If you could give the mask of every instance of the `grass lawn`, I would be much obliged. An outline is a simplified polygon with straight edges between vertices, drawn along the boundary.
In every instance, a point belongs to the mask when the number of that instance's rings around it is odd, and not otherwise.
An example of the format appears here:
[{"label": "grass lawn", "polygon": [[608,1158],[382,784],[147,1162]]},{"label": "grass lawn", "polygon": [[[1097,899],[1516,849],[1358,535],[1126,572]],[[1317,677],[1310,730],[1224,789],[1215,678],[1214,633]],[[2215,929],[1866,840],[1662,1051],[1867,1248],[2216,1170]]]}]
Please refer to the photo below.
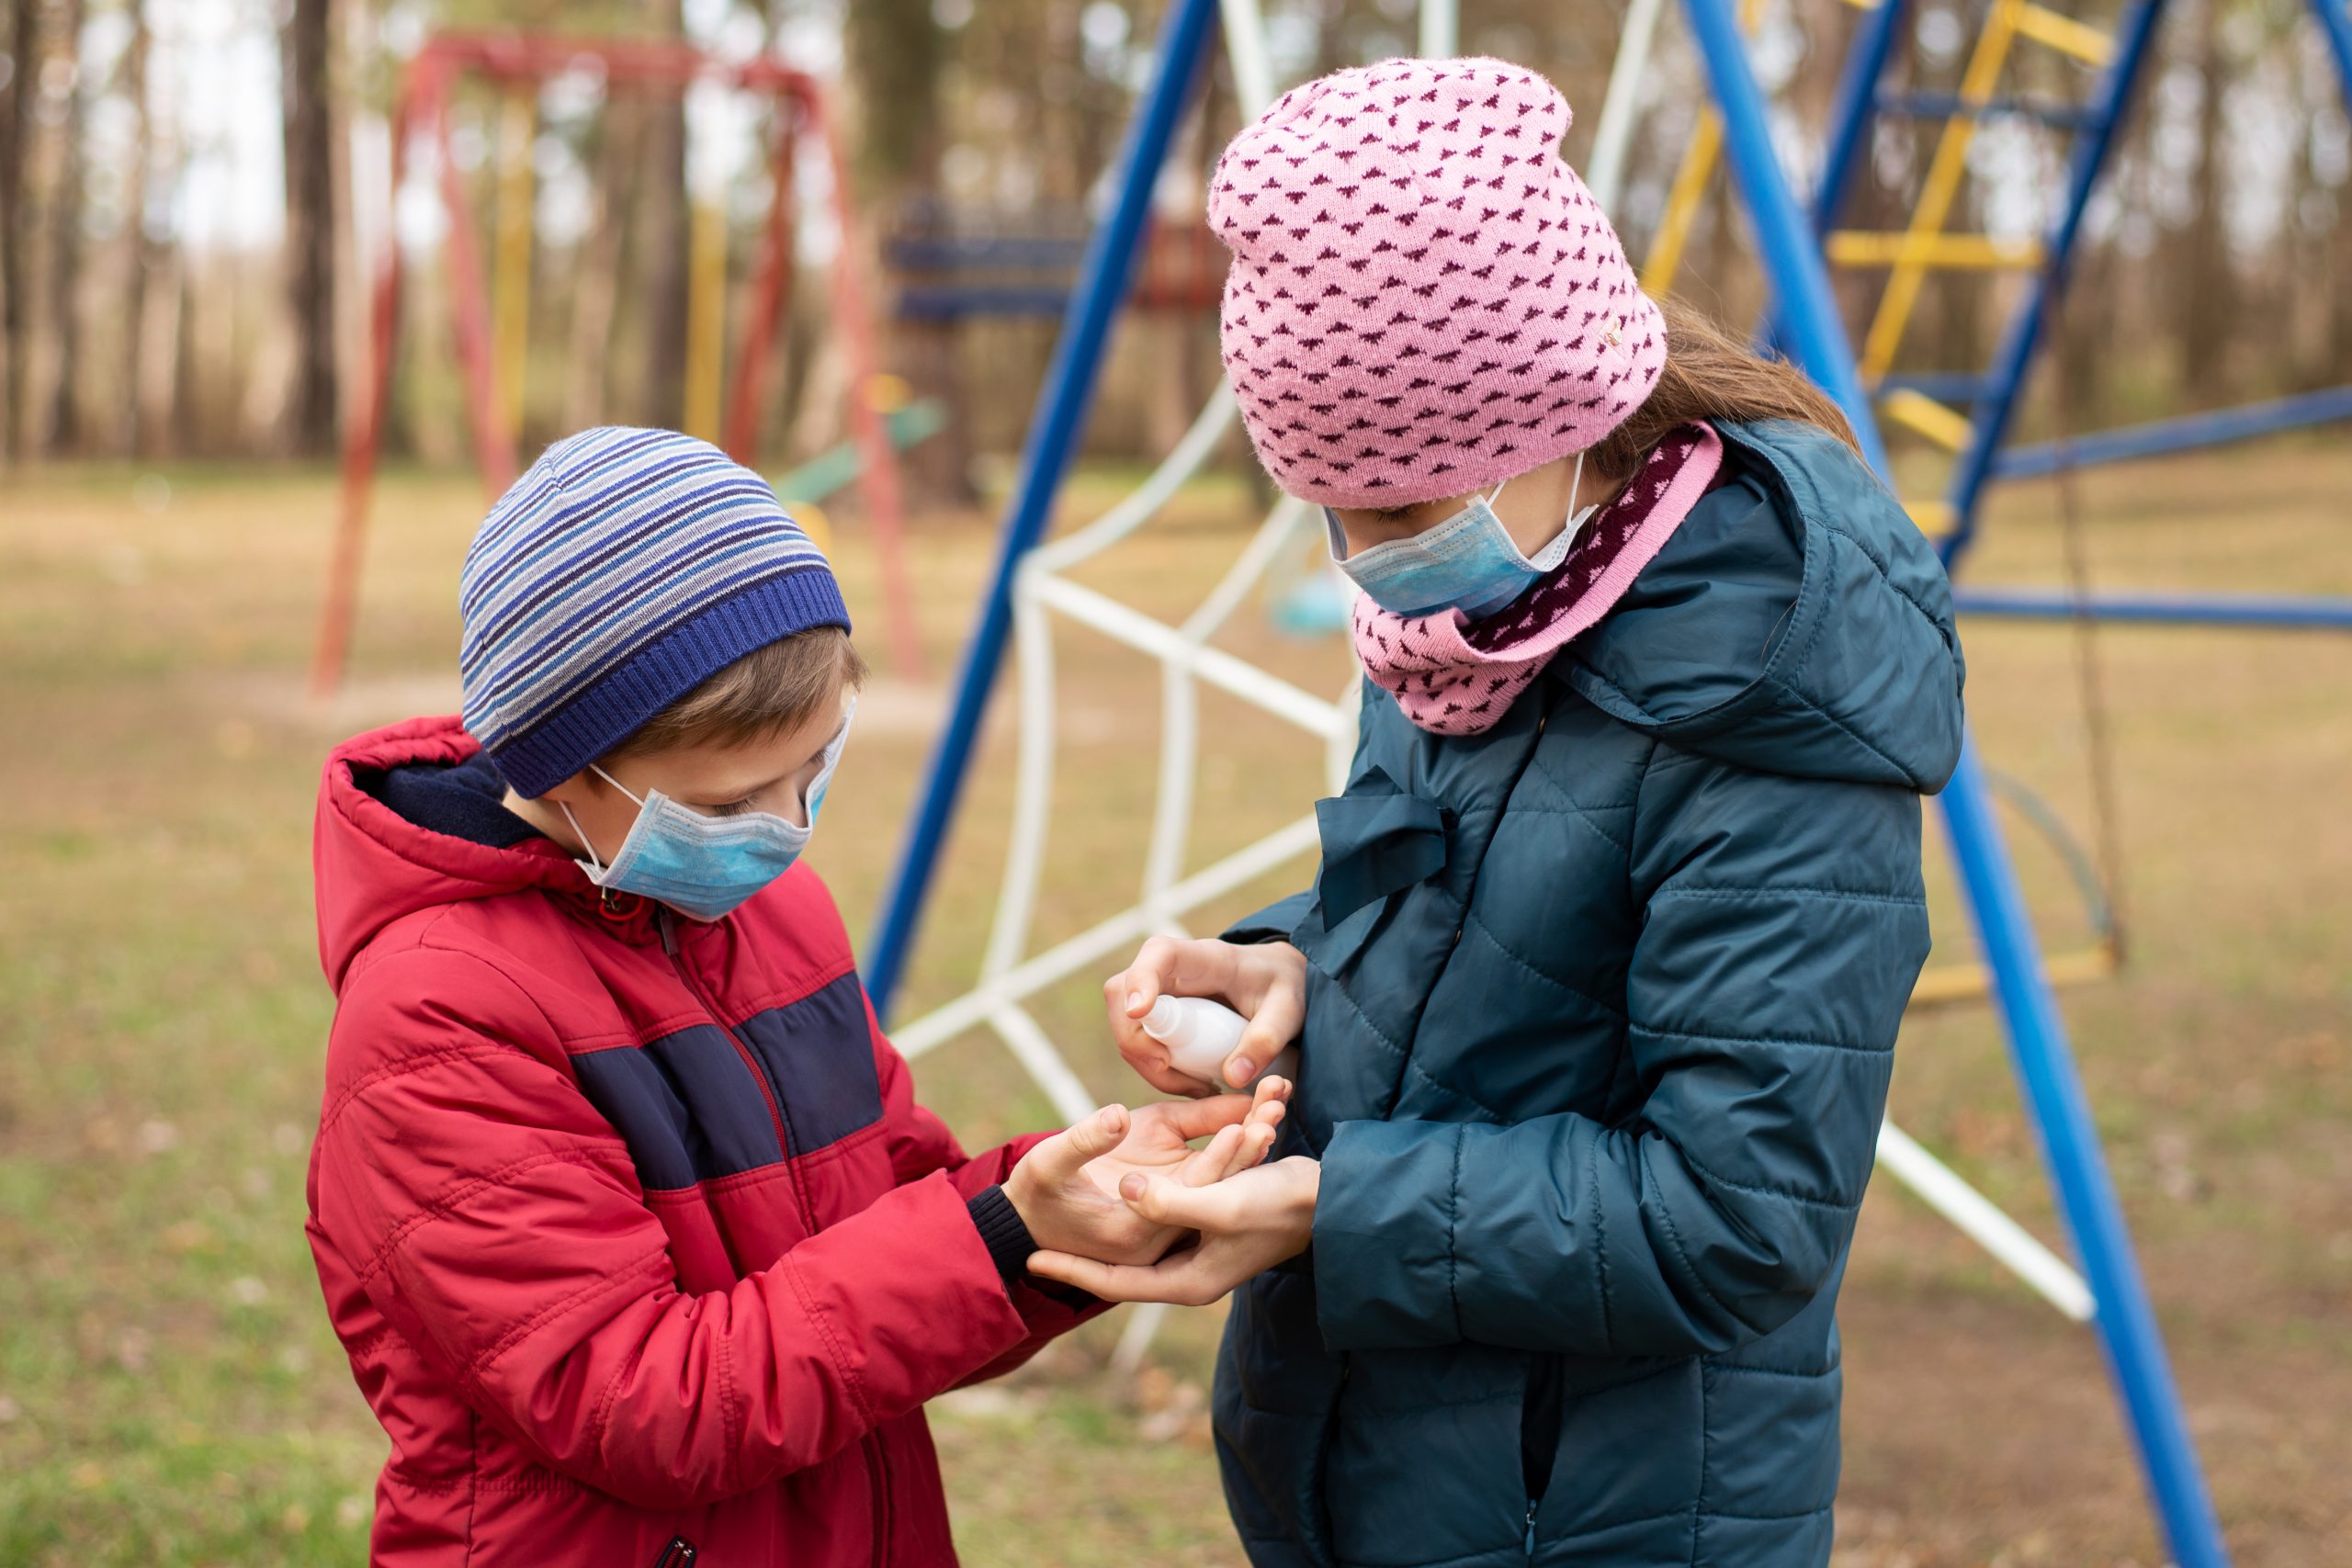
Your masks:
[{"label": "grass lawn", "polygon": [[[300,1224],[329,1001],[315,959],[307,850],[317,766],[328,743],[369,724],[455,706],[456,568],[482,502],[465,479],[395,474],[379,492],[351,688],[322,708],[300,694],[334,491],[326,473],[60,469],[0,487],[0,1562],[74,1567],[359,1562],[383,1443],[327,1329]],[[2352,1562],[2352,638],[2117,628],[2104,636],[2132,963],[2122,977],[2069,996],[2081,1058],[2238,1562],[2255,1568]],[[2156,1564],[2162,1559],[2095,1347],[1888,1182],[1871,1196],[1844,1300],[1849,1385],[1840,1564]],[[941,1402],[935,1419],[963,1552],[972,1564],[1233,1563],[1202,1412],[1218,1314],[1173,1317],[1144,1377],[1123,1386],[1105,1371],[1118,1320],[1093,1326],[1008,1382]],[[2339,439],[2089,474],[2090,552],[2104,584],[2352,593],[2352,448]],[[1035,935],[1050,942],[1125,905],[1136,888],[1157,761],[1157,673],[1144,660],[1066,630],[1055,846]],[[991,545],[978,517],[930,517],[911,536],[933,682],[876,682],[811,852],[862,933],[878,898]],[[1914,1019],[1894,1085],[1898,1119],[2049,1239],[2058,1233],[1990,1017],[1972,1007]],[[1988,759],[2083,820],[2085,739],[2068,628],[1971,624],[1971,706]],[[1206,696],[1194,865],[1296,817],[1322,788],[1316,747],[1278,723]],[[995,897],[1015,725],[1000,703],[900,1015],[955,994],[977,965]],[[1193,604],[1241,543],[1243,486],[1203,484],[1087,579],[1171,617]],[[974,1036],[919,1063],[924,1094],[974,1145],[1050,1120],[1044,1102],[995,1041]],[[1982,581],[2054,581],[2059,551],[2046,485],[2004,496],[1971,571]],[[1102,1039],[1092,973],[1040,1000],[1036,1013],[1103,1096],[1129,1093]],[[1317,691],[1339,691],[1348,667],[1339,644],[1284,641],[1248,609],[1225,643]],[[2019,857],[2057,946],[2081,934],[2055,857],[2028,843]],[[854,606],[878,604],[873,561],[854,526],[838,548]],[[1965,923],[1937,863],[1939,963],[1969,957]],[[1202,929],[1305,878],[1304,863],[1203,915]],[[1119,491],[1105,475],[1075,487],[1072,518],[1100,511]]]}]

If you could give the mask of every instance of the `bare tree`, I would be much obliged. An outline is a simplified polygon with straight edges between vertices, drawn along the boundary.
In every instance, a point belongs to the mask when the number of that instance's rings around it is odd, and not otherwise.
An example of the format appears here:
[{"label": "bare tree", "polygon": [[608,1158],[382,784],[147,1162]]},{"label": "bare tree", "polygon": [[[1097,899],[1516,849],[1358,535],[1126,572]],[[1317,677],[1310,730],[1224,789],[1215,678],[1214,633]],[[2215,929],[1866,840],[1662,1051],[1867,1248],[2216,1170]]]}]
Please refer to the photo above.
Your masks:
[{"label": "bare tree", "polygon": [[93,97],[80,59],[85,10],[83,0],[65,0],[57,7],[56,54],[62,66],[65,101],[56,137],[55,159],[44,213],[49,250],[45,309],[51,344],[42,400],[31,410],[36,420],[35,449],[43,454],[78,445],[80,433],[77,403],[80,326],[79,291],[85,175],[85,115]]},{"label": "bare tree", "polygon": [[25,179],[29,108],[39,68],[37,0],[13,0],[7,8],[8,28],[0,85],[0,464],[17,451],[25,359],[22,250]]},{"label": "bare tree", "polygon": [[[683,422],[688,316],[690,216],[685,178],[686,137],[684,96],[662,95],[649,102],[641,144],[644,163],[636,209],[635,244],[637,271],[646,292],[647,372],[639,419],[648,423],[674,424]],[[655,24],[662,38],[684,36],[681,0],[650,0]]]},{"label": "bare tree", "polygon": [[[847,55],[856,87],[861,209],[889,226],[919,193],[936,189],[942,151],[942,76],[947,62],[947,42],[933,14],[931,0],[874,0],[851,9],[846,27]],[[952,323],[900,321],[891,325],[891,355],[917,390],[960,408],[964,400],[956,351],[960,333]],[[905,467],[918,502],[962,502],[971,499],[969,432],[966,422],[953,419],[940,434],[910,453]],[[842,243],[876,248],[881,236],[870,232],[842,236]]]},{"label": "bare tree", "polygon": [[285,282],[287,316],[295,341],[284,438],[290,450],[308,457],[332,453],[338,434],[335,365],[335,300],[330,50],[332,0],[294,0],[281,39],[284,161],[286,186]]},{"label": "bare tree", "polygon": [[566,431],[588,428],[604,419],[609,378],[610,351],[632,176],[643,149],[644,99],[627,96],[607,100],[594,155],[594,215],[578,251],[571,300],[571,338],[563,417]]}]

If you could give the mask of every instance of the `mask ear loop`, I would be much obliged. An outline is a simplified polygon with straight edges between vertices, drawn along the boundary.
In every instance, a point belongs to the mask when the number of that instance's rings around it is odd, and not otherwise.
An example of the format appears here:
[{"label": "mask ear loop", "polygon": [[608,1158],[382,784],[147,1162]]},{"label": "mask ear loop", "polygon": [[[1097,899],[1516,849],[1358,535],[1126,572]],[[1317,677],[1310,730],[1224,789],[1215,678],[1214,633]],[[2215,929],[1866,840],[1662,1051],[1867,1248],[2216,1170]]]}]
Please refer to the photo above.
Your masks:
[{"label": "mask ear loop", "polygon": [[[559,799],[558,805],[573,831],[586,850],[599,885],[608,868],[598,854],[590,840],[566,804]],[[590,768],[642,809],[645,802],[628,789],[599,765],[592,763]]]},{"label": "mask ear loop", "polygon": [[559,800],[558,806],[586,851],[596,877],[600,882],[606,869],[590,840],[566,804]]}]

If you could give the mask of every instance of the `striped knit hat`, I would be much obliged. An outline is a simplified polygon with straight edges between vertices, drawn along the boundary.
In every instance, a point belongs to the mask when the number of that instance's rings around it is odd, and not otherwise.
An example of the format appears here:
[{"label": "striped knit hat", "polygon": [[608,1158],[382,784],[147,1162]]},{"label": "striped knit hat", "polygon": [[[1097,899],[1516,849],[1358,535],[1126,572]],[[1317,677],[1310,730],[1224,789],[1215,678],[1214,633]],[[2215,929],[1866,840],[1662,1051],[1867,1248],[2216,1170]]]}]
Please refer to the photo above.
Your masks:
[{"label": "striped knit hat", "polygon": [[702,681],[758,649],[814,626],[851,625],[837,584],[821,552],[782,509],[767,483],[704,441],[663,430],[601,427],[557,442],[499,499],[474,537],[460,577],[462,720],[512,786],[534,799],[604,755]]}]

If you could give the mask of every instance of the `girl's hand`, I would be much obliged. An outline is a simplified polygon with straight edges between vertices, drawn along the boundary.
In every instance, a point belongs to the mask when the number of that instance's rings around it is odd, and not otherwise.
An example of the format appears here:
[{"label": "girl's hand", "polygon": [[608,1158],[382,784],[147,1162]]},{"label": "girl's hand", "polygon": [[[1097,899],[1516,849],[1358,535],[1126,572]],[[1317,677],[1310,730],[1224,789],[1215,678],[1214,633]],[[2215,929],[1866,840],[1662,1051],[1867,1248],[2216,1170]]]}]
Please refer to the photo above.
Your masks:
[{"label": "girl's hand", "polygon": [[[1002,1185],[1040,1249],[1065,1250],[1125,1263],[1148,1262],[1162,1255],[1182,1232],[1155,1223],[1121,1199],[1122,1183],[1153,1179],[1183,1187],[1216,1182],[1261,1162],[1273,1143],[1290,1086],[1272,1077],[1261,1085],[1255,1098],[1229,1095],[1194,1101],[1163,1101],[1131,1111],[1114,1104],[1029,1150]],[[1188,1140],[1206,1135],[1211,1141],[1197,1152],[1188,1147]]]},{"label": "girl's hand", "polygon": [[1285,942],[1241,945],[1215,940],[1179,940],[1157,936],[1146,942],[1128,968],[1104,981],[1104,993],[1112,1030],[1122,1056],[1148,1083],[1163,1093],[1196,1097],[1221,1092],[1222,1086],[1204,1083],[1175,1068],[1166,1047],[1145,1032],[1139,1022],[1161,993],[1211,998],[1224,1002],[1250,1021],[1223,1069],[1226,1084],[1246,1086],[1300,1032],[1304,1020],[1306,962],[1298,949]]},{"label": "girl's hand", "polygon": [[1294,1156],[1205,1187],[1159,1176],[1128,1175],[1121,1191],[1138,1214],[1163,1228],[1199,1231],[1198,1241],[1146,1267],[1102,1262],[1059,1251],[1038,1251],[1029,1260],[1030,1272],[1077,1287],[1106,1301],[1155,1301],[1199,1306],[1216,1301],[1250,1278],[1305,1250],[1309,1243],[1319,1185],[1319,1162]]}]

